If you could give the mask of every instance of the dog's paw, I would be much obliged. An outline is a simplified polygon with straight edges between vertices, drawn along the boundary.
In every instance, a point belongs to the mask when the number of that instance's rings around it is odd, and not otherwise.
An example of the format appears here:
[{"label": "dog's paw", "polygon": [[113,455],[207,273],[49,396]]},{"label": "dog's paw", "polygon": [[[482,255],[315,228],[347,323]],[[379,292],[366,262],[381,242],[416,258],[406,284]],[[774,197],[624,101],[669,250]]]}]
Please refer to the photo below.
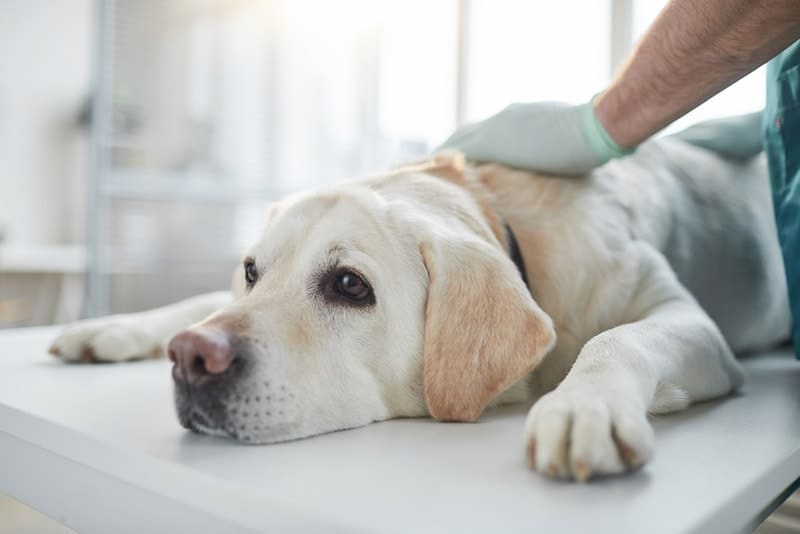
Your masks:
[{"label": "dog's paw", "polygon": [[640,466],[651,458],[653,450],[654,434],[646,415],[646,411],[636,403],[618,394],[589,387],[562,390],[558,389],[544,396],[531,408],[525,424],[525,440],[528,463],[530,467],[550,477],[586,481],[592,476],[622,473]]},{"label": "dog's paw", "polygon": [[69,362],[119,362],[131,360],[160,357],[163,352],[160,340],[156,339],[144,329],[137,325],[135,320],[121,316],[82,321],[66,326],[59,336],[53,342],[49,350],[50,354]]}]

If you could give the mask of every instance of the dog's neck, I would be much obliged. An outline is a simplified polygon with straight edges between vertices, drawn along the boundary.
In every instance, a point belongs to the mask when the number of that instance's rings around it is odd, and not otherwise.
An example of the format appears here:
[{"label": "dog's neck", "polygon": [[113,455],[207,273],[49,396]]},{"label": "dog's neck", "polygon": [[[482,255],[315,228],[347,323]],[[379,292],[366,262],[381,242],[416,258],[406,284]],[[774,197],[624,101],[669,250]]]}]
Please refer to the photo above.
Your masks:
[{"label": "dog's neck", "polygon": [[530,290],[524,259],[515,235],[507,221],[504,221],[505,233],[506,233],[507,249],[510,258],[517,268],[526,287]]},{"label": "dog's neck", "polygon": [[432,159],[398,168],[396,172],[419,172],[435,176],[451,183],[467,191],[476,202],[491,232],[516,266],[526,287],[530,290],[526,268],[519,244],[511,227],[505,219],[498,211],[492,201],[492,196],[475,171],[467,165],[462,155],[446,154],[439,154]]},{"label": "dog's neck", "polygon": [[492,196],[486,187],[479,179],[477,175],[471,170],[466,173],[462,172],[455,177],[451,176],[445,176],[446,179],[468,191],[477,203],[490,230],[517,268],[526,287],[530,290],[524,258],[514,232],[507,220],[499,213],[492,201]]}]

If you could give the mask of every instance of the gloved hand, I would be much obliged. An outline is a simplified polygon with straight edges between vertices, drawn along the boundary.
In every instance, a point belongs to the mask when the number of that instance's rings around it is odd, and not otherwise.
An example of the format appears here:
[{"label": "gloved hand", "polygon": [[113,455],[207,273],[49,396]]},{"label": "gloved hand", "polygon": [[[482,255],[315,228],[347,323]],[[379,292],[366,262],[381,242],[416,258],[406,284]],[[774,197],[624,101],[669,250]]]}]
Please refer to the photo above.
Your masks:
[{"label": "gloved hand", "polygon": [[761,131],[762,111],[748,114],[701,122],[673,135],[674,137],[695,145],[714,151],[727,158],[743,161],[754,156],[763,150],[762,129]]},{"label": "gloved hand", "polygon": [[581,175],[615,157],[623,156],[629,152],[618,145],[609,135],[596,117],[592,103],[577,106],[554,102],[513,104],[488,119],[462,127],[449,137],[437,150],[451,148],[461,150],[469,160],[499,162],[510,166],[563,175]]}]

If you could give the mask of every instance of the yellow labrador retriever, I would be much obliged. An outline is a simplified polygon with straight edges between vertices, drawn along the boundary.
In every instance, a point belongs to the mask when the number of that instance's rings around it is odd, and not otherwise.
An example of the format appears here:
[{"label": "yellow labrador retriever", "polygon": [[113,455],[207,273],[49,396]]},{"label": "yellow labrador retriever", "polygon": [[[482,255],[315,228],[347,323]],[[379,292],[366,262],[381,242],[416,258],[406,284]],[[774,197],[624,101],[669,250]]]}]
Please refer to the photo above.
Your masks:
[{"label": "yellow labrador retriever", "polygon": [[153,311],[84,321],[67,327],[50,350],[65,360],[121,361],[167,353],[173,364],[178,419],[186,428],[254,443],[288,440],[398,417],[432,416],[443,421],[476,421],[488,405],[533,402],[523,430],[530,467],[551,476],[584,480],[593,475],[625,472],[649,460],[655,439],[646,415],[685,409],[690,403],[726,394],[740,385],[743,375],[732,353],[770,346],[788,337],[790,320],[764,160],[736,163],[671,138],[647,142],[633,156],[610,163],[584,179],[555,179],[492,164],[470,165],[457,153],[443,153],[428,161],[318,192],[290,197],[270,207],[262,238],[249,250],[236,274],[233,292],[206,295]]}]

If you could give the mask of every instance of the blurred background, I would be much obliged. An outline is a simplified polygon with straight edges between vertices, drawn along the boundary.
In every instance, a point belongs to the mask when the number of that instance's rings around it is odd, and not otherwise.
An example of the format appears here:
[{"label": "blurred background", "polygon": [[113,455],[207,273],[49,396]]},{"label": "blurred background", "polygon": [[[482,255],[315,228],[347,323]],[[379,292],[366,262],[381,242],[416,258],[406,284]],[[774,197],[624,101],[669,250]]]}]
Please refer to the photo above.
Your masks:
[{"label": "blurred background", "polygon": [[[436,0],[317,0],[0,0],[0,327],[48,324],[90,315],[142,310],[205,291],[226,288],[244,246],[259,233],[265,204],[288,192],[323,185],[426,155],[459,124],[483,118],[514,101],[557,100],[580,103],[602,90],[666,1],[662,0]],[[756,110],[764,106],[764,72],[758,70],[672,127],[676,129],[701,119]]]}]

